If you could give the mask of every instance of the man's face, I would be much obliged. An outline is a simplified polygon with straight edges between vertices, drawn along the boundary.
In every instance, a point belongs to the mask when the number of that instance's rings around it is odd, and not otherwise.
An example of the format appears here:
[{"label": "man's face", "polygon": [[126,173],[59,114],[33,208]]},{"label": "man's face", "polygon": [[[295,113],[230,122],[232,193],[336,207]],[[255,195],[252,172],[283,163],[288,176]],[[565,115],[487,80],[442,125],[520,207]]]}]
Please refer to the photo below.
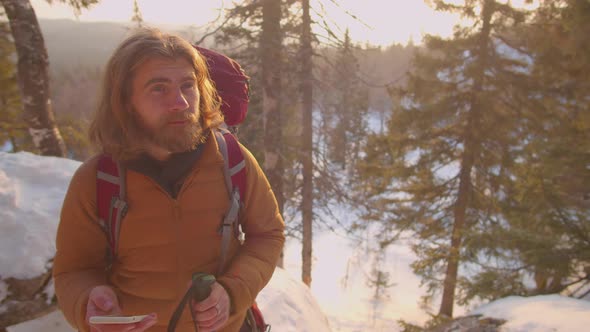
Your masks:
[{"label": "man's face", "polygon": [[143,134],[148,144],[152,144],[171,152],[182,152],[187,151],[195,147],[201,138],[203,129],[199,120],[200,116],[199,105],[200,96],[195,73],[191,64],[183,58],[171,59],[160,57],[156,57],[147,60],[136,69],[132,82],[132,94],[131,99],[132,109],[139,129]]}]

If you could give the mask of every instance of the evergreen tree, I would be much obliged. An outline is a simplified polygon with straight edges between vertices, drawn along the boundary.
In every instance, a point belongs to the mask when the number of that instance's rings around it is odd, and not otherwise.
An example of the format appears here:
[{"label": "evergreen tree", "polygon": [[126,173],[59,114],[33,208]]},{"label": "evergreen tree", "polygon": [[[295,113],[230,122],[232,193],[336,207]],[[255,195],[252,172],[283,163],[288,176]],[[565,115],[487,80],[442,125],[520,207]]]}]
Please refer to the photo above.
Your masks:
[{"label": "evergreen tree", "polygon": [[[359,155],[361,144],[366,139],[367,129],[368,105],[368,89],[360,80],[360,69],[358,60],[347,29],[342,46],[338,49],[335,62],[330,67],[329,81],[322,114],[325,125],[321,127],[325,130],[328,156],[330,160],[344,170],[349,166],[353,166]],[[353,171],[355,167],[348,167],[349,174]],[[346,163],[353,161],[352,165]]]},{"label": "evergreen tree", "polygon": [[531,51],[535,59],[532,75],[538,84],[534,86],[536,95],[544,95],[541,111],[544,116],[543,129],[538,131],[540,137],[549,138],[548,144],[540,144],[540,151],[545,151],[547,158],[546,162],[557,171],[551,179],[559,185],[558,192],[563,200],[567,200],[573,205],[590,207],[590,170],[587,166],[590,161],[590,118],[588,110],[590,109],[590,46],[587,37],[590,32],[590,2],[582,0],[560,0],[558,1],[544,1],[522,43]]},{"label": "evergreen tree", "polygon": [[[284,151],[281,145],[285,132],[280,130],[287,121],[281,120],[283,115],[289,115],[284,106],[279,109],[280,105],[293,105],[292,100],[284,103],[286,95],[282,93],[280,87],[287,80],[281,77],[287,75],[291,71],[286,71],[285,75],[278,75],[287,64],[287,60],[283,57],[285,45],[284,39],[285,31],[284,26],[289,12],[287,8],[290,4],[286,1],[267,0],[263,1],[246,1],[234,4],[234,7],[228,10],[224,24],[220,29],[220,33],[215,36],[215,40],[219,48],[224,49],[243,66],[250,77],[250,102],[245,122],[239,128],[239,135],[241,140],[248,144],[256,158],[265,166],[268,151],[270,162],[264,167],[272,186],[277,192],[277,199],[281,198],[280,187],[275,172],[280,175],[283,171],[278,168],[268,169],[271,165],[281,165],[276,160],[280,150]],[[266,128],[275,136],[279,130],[282,137],[267,137]],[[280,159],[285,159],[284,155],[280,155]]]},{"label": "evergreen tree", "polygon": [[[321,136],[334,131],[315,127],[321,114],[314,107],[318,104],[317,81],[317,54],[318,36],[312,33],[311,25],[315,23],[311,17],[313,10],[308,3],[302,1],[282,0],[280,30],[283,39],[281,55],[270,55],[267,44],[262,44],[261,28],[265,19],[263,7],[273,1],[246,1],[230,10],[227,21],[216,41],[235,51],[234,55],[245,65],[251,77],[251,101],[246,122],[240,128],[240,136],[254,151],[254,155],[264,164],[272,165],[277,151],[283,166],[282,179],[284,203],[283,214],[288,226],[286,235],[298,237],[304,242],[302,278],[308,285],[311,281],[312,244],[311,235],[314,229],[323,223],[332,229],[340,222],[330,209],[330,204],[348,199],[350,195],[341,183],[343,172],[334,172],[335,168],[324,148],[330,143]],[[353,127],[354,117],[360,118],[363,113],[355,114],[359,106],[348,105],[348,115],[341,121],[340,132],[347,142],[348,157],[357,152],[362,141],[355,141],[364,121],[358,121]],[[263,79],[265,67],[276,76],[280,71],[281,75],[280,84],[272,84],[273,90],[281,89],[280,100],[268,99],[273,96],[261,89],[268,79]],[[280,137],[270,140],[260,133],[260,122],[280,132]],[[347,62],[341,69],[340,78],[344,77],[344,71],[352,68],[356,72],[351,43],[349,43],[350,54],[343,58]],[[280,117],[268,112],[271,117],[263,116],[262,108],[267,101],[267,107],[276,102],[281,108]],[[332,106],[344,104],[337,98],[331,98]],[[264,147],[265,141],[274,144],[275,150]],[[360,90],[350,93],[357,96],[367,92]],[[251,47],[260,43],[260,51]],[[282,147],[277,150],[275,146],[280,142]],[[348,170],[355,172],[352,163]],[[354,82],[354,78],[347,78],[347,82]],[[266,170],[270,179],[273,173]],[[329,217],[320,219],[321,214]],[[330,75],[337,75],[334,70]],[[272,62],[282,59],[280,63]]]},{"label": "evergreen tree", "polygon": [[307,286],[311,286],[312,256],[313,213],[313,149],[313,122],[312,118],[313,110],[313,67],[312,60],[313,52],[311,26],[310,5],[309,0],[301,0],[302,12],[302,24],[300,52],[301,62],[300,78],[302,103],[302,144],[301,155],[303,183],[301,193],[301,205],[303,237],[302,254],[302,280]]},{"label": "evergreen tree", "polygon": [[245,1],[228,10],[226,21],[216,38],[217,45],[223,48],[243,66],[250,77],[250,100],[247,119],[239,128],[238,136],[251,150],[263,167],[275,194],[278,203],[287,225],[287,236],[291,235],[299,230],[291,222],[298,189],[298,181],[293,181],[298,171],[297,161],[298,145],[294,140],[297,135],[299,116],[297,112],[297,62],[293,61],[294,55],[293,39],[286,38],[293,30],[293,14],[290,9],[293,1],[264,0],[266,1]]},{"label": "evergreen tree", "polygon": [[[281,127],[281,102],[282,86],[281,82],[282,64],[282,45],[283,37],[281,29],[281,0],[265,0],[262,5],[263,16],[259,47],[260,53],[263,96],[264,138],[264,169],[275,194],[279,208],[282,214],[284,207],[283,180],[283,157],[281,153],[283,142]],[[283,267],[283,252],[277,265]]]},{"label": "evergreen tree", "polygon": [[281,121],[281,98],[282,46],[282,42],[283,38],[280,23],[281,23],[281,0],[268,0],[263,2],[262,9],[263,15],[261,32],[259,46],[263,94],[263,103],[265,154],[265,158],[264,169],[276,194],[281,212],[284,205],[282,175],[283,177],[283,165],[281,153],[282,144]]},{"label": "evergreen tree", "polygon": [[133,15],[131,19],[132,22],[135,23],[136,27],[141,28],[144,24],[143,17],[137,0],[134,0],[133,5]]},{"label": "evergreen tree", "polygon": [[358,229],[360,210],[365,198],[359,188],[358,163],[361,159],[369,130],[368,126],[369,110],[369,87],[364,78],[366,74],[360,69],[360,57],[371,57],[374,61],[366,60],[366,62],[372,64],[385,55],[381,52],[363,49],[353,44],[347,30],[342,41],[337,41],[337,46],[318,47],[317,54],[314,64],[315,113],[314,118],[314,173],[314,211],[315,222],[318,228],[347,233],[349,237],[356,237]]},{"label": "evergreen tree", "polygon": [[383,303],[386,300],[390,297],[388,292],[390,288],[397,285],[391,281],[390,273],[383,270],[383,264],[386,259],[384,251],[381,250],[374,253],[374,260],[372,264],[373,265],[370,276],[368,277],[367,286],[373,289],[373,295],[371,300],[372,304],[371,323],[373,328],[376,328],[377,319],[380,315],[380,307]]},{"label": "evergreen tree", "polygon": [[[556,293],[590,282],[590,168],[590,119],[588,111],[590,107],[590,80],[585,73],[590,72],[590,48],[586,39],[590,29],[590,4],[586,1],[566,0],[560,1],[546,1],[536,12],[531,24],[527,25],[515,40],[521,45],[519,49],[533,60],[530,73],[532,82],[528,96],[531,105],[520,114],[526,135],[506,183],[506,194],[501,205],[509,227],[500,228],[495,237],[504,239],[503,249],[514,253],[520,260],[521,266],[514,264],[509,274],[505,272],[496,280],[506,280],[504,289],[513,293],[535,294]],[[535,282],[534,289],[525,288],[522,275],[530,276]],[[483,287],[475,281],[470,297]],[[487,271],[491,278],[502,273]],[[498,295],[487,291],[488,299]]]},{"label": "evergreen tree", "polygon": [[454,37],[448,40],[431,36],[425,38],[425,49],[414,57],[413,70],[408,76],[406,87],[391,91],[397,103],[385,134],[370,137],[366,160],[362,168],[364,176],[368,179],[367,190],[373,194],[372,201],[377,212],[368,216],[384,221],[381,242],[384,246],[395,240],[400,231],[411,230],[418,236],[413,248],[419,259],[411,266],[428,286],[430,296],[442,287],[442,298],[438,315],[452,317],[460,264],[481,259],[478,249],[481,243],[472,241],[502,219],[498,206],[499,184],[505,175],[502,171],[511,157],[513,147],[518,146],[521,138],[518,128],[518,100],[510,99],[527,85],[527,78],[524,73],[528,64],[525,60],[511,55],[510,50],[498,37],[524,20],[524,15],[505,4],[491,0],[470,0],[460,4],[450,4],[443,1],[433,1],[437,10],[456,11],[475,22],[468,27],[456,27]]}]

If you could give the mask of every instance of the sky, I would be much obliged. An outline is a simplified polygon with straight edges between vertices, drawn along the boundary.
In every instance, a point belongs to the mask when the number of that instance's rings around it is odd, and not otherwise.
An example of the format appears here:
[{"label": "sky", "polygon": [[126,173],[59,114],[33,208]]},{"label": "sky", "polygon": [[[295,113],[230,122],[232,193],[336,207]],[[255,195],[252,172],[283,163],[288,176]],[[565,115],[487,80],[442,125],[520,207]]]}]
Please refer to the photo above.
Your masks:
[{"label": "sky", "polygon": [[[356,248],[343,238],[332,234],[323,234],[314,238],[314,264],[311,290],[300,281],[300,246],[292,241],[288,242],[285,253],[285,269],[277,269],[268,285],[258,296],[257,300],[267,322],[272,325],[272,331],[289,332],[353,332],[360,331],[393,332],[399,331],[396,321],[401,318],[416,324],[424,323],[427,317],[417,303],[424,291],[419,285],[419,279],[411,271],[410,264],[415,258],[409,247],[401,243],[392,248],[382,269],[390,271],[394,284],[383,301],[377,305],[371,302],[373,290],[367,287],[365,282],[371,257],[361,248]],[[61,205],[71,177],[80,164],[76,161],[53,157],[44,157],[22,152],[16,154],[0,152],[0,277],[0,303],[5,299],[8,289],[2,279],[35,277],[45,272],[48,266],[46,262],[55,252],[54,242]],[[457,310],[456,315],[477,314],[507,320],[502,332],[584,332],[590,324],[590,302],[556,295],[525,297],[508,297],[474,308]],[[8,332],[72,332],[58,311],[47,316],[9,328]],[[51,283],[45,291],[52,296],[53,290]],[[344,276],[348,276],[348,282],[343,285]]]},{"label": "sky", "polygon": [[[312,14],[325,16],[332,29],[342,35],[348,27],[352,39],[358,43],[386,46],[395,43],[406,44],[410,39],[419,44],[424,33],[437,34],[450,37],[453,25],[458,22],[458,15],[435,12],[421,0],[311,0]],[[232,1],[222,0],[138,0],[145,22],[157,24],[184,24],[198,27],[213,21],[218,17],[221,8],[230,8]],[[129,22],[133,14],[133,0],[103,0],[89,10],[82,10],[77,19],[84,21],[110,21]],[[31,0],[37,15],[43,18],[67,18],[76,19],[73,10],[65,5],[53,0],[53,5],[49,5],[46,0]],[[317,29],[318,34],[326,34]]]}]

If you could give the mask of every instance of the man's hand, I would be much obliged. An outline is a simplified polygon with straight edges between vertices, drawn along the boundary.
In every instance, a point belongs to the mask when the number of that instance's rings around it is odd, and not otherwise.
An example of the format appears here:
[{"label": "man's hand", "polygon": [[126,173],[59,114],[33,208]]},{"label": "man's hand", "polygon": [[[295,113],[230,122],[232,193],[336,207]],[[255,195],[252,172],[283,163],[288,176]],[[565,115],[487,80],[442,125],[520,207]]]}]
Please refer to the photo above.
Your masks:
[{"label": "man's hand", "polygon": [[89,324],[89,318],[93,316],[112,316],[121,315],[122,311],[120,307],[115,293],[109,286],[96,286],[90,291],[89,298],[87,305],[86,321],[89,325],[92,332],[141,332],[146,330],[157,322],[157,317],[154,312],[140,322],[127,324]]},{"label": "man's hand", "polygon": [[211,293],[207,299],[197,303],[193,301],[193,307],[195,311],[195,315],[199,329],[199,332],[212,332],[223,327],[229,318],[230,310],[230,299],[226,290],[217,281],[211,285]]}]

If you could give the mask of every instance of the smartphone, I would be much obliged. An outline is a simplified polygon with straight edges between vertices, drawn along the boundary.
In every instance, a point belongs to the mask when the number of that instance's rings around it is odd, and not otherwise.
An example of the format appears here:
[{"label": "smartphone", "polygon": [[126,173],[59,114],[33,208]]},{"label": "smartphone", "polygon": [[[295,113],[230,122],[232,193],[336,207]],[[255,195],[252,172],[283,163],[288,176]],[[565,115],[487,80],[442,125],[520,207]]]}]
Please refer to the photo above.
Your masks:
[{"label": "smartphone", "polygon": [[92,316],[88,319],[90,324],[123,324],[136,323],[141,321],[149,315],[138,315],[136,316]]}]

